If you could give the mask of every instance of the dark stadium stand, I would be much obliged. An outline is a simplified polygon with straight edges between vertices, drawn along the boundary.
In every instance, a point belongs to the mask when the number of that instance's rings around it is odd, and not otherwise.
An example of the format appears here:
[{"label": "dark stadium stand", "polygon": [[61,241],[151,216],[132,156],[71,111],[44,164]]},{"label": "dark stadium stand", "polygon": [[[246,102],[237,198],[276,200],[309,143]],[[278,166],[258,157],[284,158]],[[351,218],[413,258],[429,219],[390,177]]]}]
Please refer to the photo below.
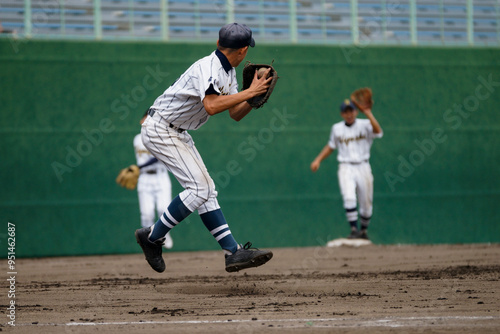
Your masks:
[{"label": "dark stadium stand", "polygon": [[[320,1],[316,0],[297,0],[292,14],[289,1],[234,0],[232,8],[228,11],[224,0],[164,0],[168,14],[162,19],[161,12],[162,0],[101,0],[100,11],[95,12],[92,0],[31,0],[31,35],[35,37],[56,37],[75,36],[83,38],[96,38],[96,19],[100,18],[101,38],[145,38],[178,40],[216,38],[218,29],[228,21],[228,14],[236,21],[250,25],[261,40],[272,42],[325,43],[348,42],[353,40],[351,6],[351,0]],[[452,44],[469,43],[467,0],[444,0],[438,1],[418,0],[415,4],[415,18],[416,38],[419,44],[433,43]],[[409,43],[412,37],[412,14],[409,0],[390,2],[383,0],[357,0],[357,24],[360,40],[367,39],[376,43]],[[474,0],[472,18],[473,42],[479,45],[500,45],[500,4],[494,0]],[[25,5],[23,0],[3,0],[0,6],[0,21],[5,29],[15,30],[21,37],[25,32]]]}]

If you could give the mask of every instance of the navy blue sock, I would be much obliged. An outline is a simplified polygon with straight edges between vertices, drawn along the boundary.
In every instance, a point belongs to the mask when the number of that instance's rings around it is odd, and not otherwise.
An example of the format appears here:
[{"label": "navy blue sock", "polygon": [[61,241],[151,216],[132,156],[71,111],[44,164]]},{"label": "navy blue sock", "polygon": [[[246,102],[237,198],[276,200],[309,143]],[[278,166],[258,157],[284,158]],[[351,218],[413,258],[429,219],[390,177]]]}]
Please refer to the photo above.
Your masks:
[{"label": "navy blue sock", "polygon": [[358,224],[357,220],[355,221],[353,221],[349,222],[350,226],[351,226],[351,230],[358,230]]},{"label": "navy blue sock", "polygon": [[347,220],[349,223],[351,227],[351,230],[355,231],[358,230],[358,215],[357,208],[355,207],[351,208],[345,208],[346,216]]},{"label": "navy blue sock", "polygon": [[361,229],[366,231],[370,222],[371,217],[368,217],[360,216]]},{"label": "navy blue sock", "polygon": [[153,233],[150,235],[149,239],[154,242],[155,241],[162,238],[173,228],[180,222],[192,213],[183,203],[178,195],[170,204],[168,208],[154,225]]},{"label": "navy blue sock", "polygon": [[219,209],[199,215],[206,227],[214,237],[221,247],[222,249],[230,251],[232,253],[236,252],[238,245],[231,233],[229,227],[221,210],[222,209]]}]

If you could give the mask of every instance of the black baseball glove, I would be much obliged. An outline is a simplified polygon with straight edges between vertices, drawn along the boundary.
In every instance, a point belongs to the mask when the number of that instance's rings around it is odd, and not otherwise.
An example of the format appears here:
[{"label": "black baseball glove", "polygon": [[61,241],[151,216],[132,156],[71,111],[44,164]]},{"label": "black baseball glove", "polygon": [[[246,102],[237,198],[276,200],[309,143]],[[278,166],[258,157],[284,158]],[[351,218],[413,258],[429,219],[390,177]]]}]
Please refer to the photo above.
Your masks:
[{"label": "black baseball glove", "polygon": [[276,71],[272,65],[264,64],[254,64],[248,61],[247,61],[243,69],[243,90],[248,89],[252,82],[256,71],[258,71],[259,78],[268,68],[272,68],[267,77],[272,77],[269,88],[266,93],[252,98],[246,101],[255,109],[262,107],[268,100],[271,95],[276,84],[277,83],[278,75]]}]

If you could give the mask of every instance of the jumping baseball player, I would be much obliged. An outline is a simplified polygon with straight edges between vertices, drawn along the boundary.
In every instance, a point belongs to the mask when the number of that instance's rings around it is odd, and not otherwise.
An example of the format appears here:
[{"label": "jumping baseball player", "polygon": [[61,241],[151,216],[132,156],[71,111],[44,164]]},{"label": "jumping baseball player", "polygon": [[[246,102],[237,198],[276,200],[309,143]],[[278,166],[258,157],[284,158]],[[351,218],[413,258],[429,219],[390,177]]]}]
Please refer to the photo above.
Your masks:
[{"label": "jumping baseball player", "polygon": [[149,114],[142,126],[141,134],[144,145],[176,178],[185,190],[175,197],[161,217],[152,227],[145,227],[135,231],[137,241],[141,247],[150,266],[157,272],[163,272],[165,268],[161,246],[167,233],[189,215],[196,210],[205,226],[219,244],[225,254],[225,270],[231,272],[262,265],[272,258],[272,252],[251,248],[251,242],[242,246],[237,243],[232,234],[219,205],[215,185],[188,131],[197,129],[207,122],[210,117],[228,110],[231,118],[238,122],[253,109],[246,100],[266,93],[271,79],[264,75],[259,79],[256,72],[252,83],[248,89],[238,92],[238,87],[235,68],[244,60],[249,48],[256,46],[251,31],[246,25],[233,23],[220,28],[216,50],[209,55],[195,62],[161,95],[157,98],[149,110]]},{"label": "jumping baseball player", "polygon": [[[172,199],[171,192],[171,182],[166,167],[153,156],[146,148],[143,143],[141,134],[137,134],[134,138],[133,142],[137,165],[140,169],[137,188],[142,227],[150,227],[156,222],[156,218],[161,216]],[[168,232],[165,237],[164,247],[170,250],[173,246],[173,240]],[[142,125],[147,116],[147,111],[139,123]]]},{"label": "jumping baseball player", "polygon": [[[309,166],[314,173],[318,170],[322,161],[326,158],[336,149],[338,150],[337,159],[339,163],[338,174],[339,184],[347,219],[351,227],[351,233],[348,238],[353,239],[357,238],[368,239],[367,230],[372,215],[373,185],[373,176],[369,162],[371,146],[374,138],[380,138],[384,135],[382,129],[369,108],[362,111],[368,119],[357,119],[358,111],[350,100],[346,100],[340,105],[341,116],[344,121],[337,123],[332,126],[330,138],[328,143]],[[358,202],[361,230],[358,229],[358,213],[357,206]]]}]

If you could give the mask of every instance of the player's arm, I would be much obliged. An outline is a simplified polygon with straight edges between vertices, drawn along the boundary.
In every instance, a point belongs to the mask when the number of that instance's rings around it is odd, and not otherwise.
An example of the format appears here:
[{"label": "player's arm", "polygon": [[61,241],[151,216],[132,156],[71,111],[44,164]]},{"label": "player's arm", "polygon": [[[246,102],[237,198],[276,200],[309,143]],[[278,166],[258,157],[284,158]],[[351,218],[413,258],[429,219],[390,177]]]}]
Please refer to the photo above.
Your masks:
[{"label": "player's arm", "polygon": [[322,150],[319,154],[313,161],[311,164],[310,169],[311,167],[312,172],[316,172],[319,168],[322,161],[328,157],[334,150],[327,144]]},{"label": "player's arm", "polygon": [[266,79],[264,76],[259,79],[257,77],[257,71],[254,78],[249,88],[235,94],[229,95],[220,95],[214,94],[206,95],[203,101],[205,109],[209,115],[214,115],[222,112],[226,110],[229,110],[230,115],[234,120],[239,121],[249,113],[252,108],[246,101],[251,98],[265,93],[269,87],[272,77]]},{"label": "player's arm", "polygon": [[[252,106],[246,102],[248,99],[243,102],[229,109],[230,116],[236,121],[240,121],[242,119],[252,110]],[[254,76],[252,83],[248,89],[252,88],[252,85],[259,85],[263,82],[267,82],[267,85],[264,91],[264,93],[266,92],[272,79],[272,76],[266,80],[267,77],[270,72],[271,68],[268,68],[263,74],[259,80],[258,76],[258,72],[256,70]],[[257,93],[255,96],[261,95],[263,93]]]},{"label": "player's arm", "polygon": [[370,121],[371,124],[373,129],[373,133],[377,134],[382,133],[382,129],[378,122],[372,113],[371,109],[365,109],[363,112]]},{"label": "player's arm", "polygon": [[[230,110],[230,114],[232,118],[231,110],[235,109],[240,111],[241,113],[245,113],[243,117],[250,112],[251,108],[249,104],[245,101],[256,95],[252,95],[251,92],[246,92],[249,90],[245,90],[236,94],[228,95],[220,95],[214,94],[206,95],[203,101],[204,107],[208,114],[212,116],[222,112],[226,110]],[[249,107],[245,109],[245,105]]]},{"label": "player's arm", "polygon": [[234,120],[236,121],[240,121],[242,119],[253,109],[248,102],[244,101],[235,106],[231,108],[229,108],[230,117]]}]

